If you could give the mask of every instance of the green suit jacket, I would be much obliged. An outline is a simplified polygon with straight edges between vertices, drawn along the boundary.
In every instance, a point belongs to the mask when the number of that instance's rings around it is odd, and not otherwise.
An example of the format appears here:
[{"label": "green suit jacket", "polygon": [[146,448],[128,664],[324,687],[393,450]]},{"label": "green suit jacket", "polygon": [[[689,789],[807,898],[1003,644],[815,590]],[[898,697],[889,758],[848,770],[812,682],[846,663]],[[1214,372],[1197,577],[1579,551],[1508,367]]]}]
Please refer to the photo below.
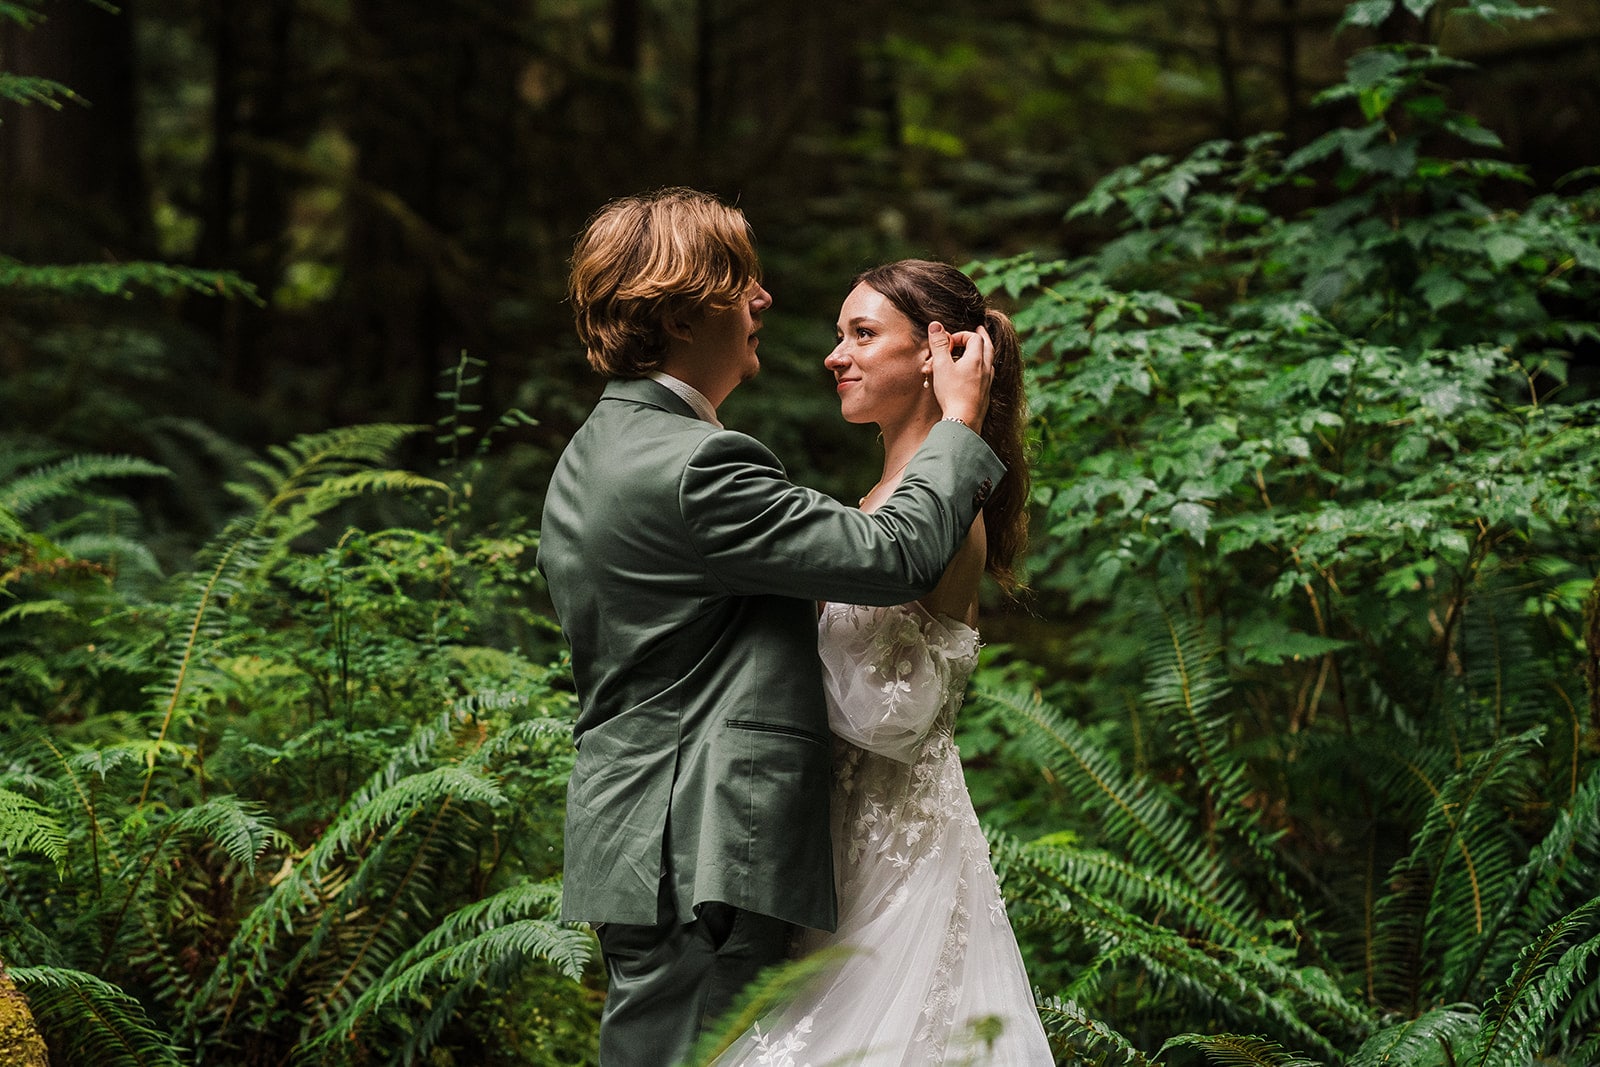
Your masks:
[{"label": "green suit jacket", "polygon": [[699,902],[718,901],[814,928],[833,929],[836,920],[828,827],[830,742],[816,649],[816,601],[901,604],[932,590],[1004,467],[977,435],[954,423],[939,423],[905,471],[899,491],[871,516],[788,481],[777,459],[754,438],[700,421],[673,392],[651,380],[613,381],[558,461],[545,503],[538,560],[570,648],[580,707],[575,729],[577,757],[568,792],[563,919],[653,925],[663,876],[668,878],[680,922],[688,922]]}]

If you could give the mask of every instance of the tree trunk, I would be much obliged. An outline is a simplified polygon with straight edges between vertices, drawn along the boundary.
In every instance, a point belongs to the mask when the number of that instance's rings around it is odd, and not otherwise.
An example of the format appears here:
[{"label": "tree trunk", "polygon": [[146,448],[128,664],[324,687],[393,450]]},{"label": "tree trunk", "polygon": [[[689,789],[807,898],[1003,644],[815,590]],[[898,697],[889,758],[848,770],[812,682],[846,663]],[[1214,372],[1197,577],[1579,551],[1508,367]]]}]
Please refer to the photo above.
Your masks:
[{"label": "tree trunk", "polygon": [[78,93],[84,102],[67,101],[59,111],[37,104],[0,107],[0,169],[5,183],[0,195],[0,246],[24,258],[52,261],[147,257],[154,248],[146,179],[139,152],[134,52],[129,0],[123,0],[119,14],[89,3],[51,5],[48,18],[30,30],[4,21],[0,47],[11,73],[49,78]]},{"label": "tree trunk", "polygon": [[1205,6],[1206,16],[1212,27],[1214,56],[1222,98],[1222,134],[1226,139],[1237,140],[1240,136],[1241,124],[1237,61],[1232,21],[1218,0],[1206,0]]},{"label": "tree trunk", "polygon": [[18,989],[0,961],[0,1062],[11,1067],[49,1067],[48,1049],[36,1026],[26,998]]}]

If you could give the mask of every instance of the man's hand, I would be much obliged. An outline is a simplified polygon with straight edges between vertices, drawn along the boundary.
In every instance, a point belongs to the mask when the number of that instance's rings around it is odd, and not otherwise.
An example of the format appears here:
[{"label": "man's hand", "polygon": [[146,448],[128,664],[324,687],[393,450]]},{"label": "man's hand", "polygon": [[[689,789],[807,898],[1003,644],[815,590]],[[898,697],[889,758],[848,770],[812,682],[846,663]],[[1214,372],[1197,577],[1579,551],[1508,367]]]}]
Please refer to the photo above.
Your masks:
[{"label": "man's hand", "polygon": [[937,321],[928,326],[928,339],[931,352],[931,378],[933,391],[944,418],[958,418],[975,432],[980,431],[987,410],[993,374],[993,345],[985,328],[951,334]]}]

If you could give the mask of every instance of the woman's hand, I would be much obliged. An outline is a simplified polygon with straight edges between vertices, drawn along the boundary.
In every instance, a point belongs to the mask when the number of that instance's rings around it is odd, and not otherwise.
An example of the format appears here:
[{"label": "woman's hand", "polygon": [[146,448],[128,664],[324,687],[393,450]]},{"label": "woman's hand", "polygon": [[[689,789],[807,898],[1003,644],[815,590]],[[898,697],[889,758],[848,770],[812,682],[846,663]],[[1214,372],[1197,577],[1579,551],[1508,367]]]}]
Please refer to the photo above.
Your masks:
[{"label": "woman's hand", "polygon": [[982,327],[975,331],[964,331],[951,334],[940,322],[929,323],[928,338],[931,354],[931,385],[944,418],[957,418],[975,432],[980,431],[987,410],[993,374],[993,345],[987,331]]}]

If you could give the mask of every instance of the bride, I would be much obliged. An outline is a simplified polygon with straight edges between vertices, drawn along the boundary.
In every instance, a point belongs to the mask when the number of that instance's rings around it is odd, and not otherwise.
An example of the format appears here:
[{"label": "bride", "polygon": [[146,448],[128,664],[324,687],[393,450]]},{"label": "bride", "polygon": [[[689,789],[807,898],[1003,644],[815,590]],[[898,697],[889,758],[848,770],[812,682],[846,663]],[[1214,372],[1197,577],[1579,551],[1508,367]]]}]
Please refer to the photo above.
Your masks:
[{"label": "bride", "polygon": [[808,930],[801,944],[806,954],[832,948],[841,958],[782,1010],[741,1036],[716,1065],[923,1067],[938,1064],[1049,1065],[1053,1062],[952,738],[954,721],[978,653],[978,590],[985,571],[1009,589],[1026,533],[1022,378],[1018,338],[1006,315],[988,307],[971,280],[950,265],[906,259],[858,275],[839,315],[837,345],[828,358],[846,421],[880,425],[884,447],[883,476],[860,502],[869,511],[889,499],[910,459],[941,413],[929,384],[929,331],[988,331],[994,347],[995,374],[981,435],[1009,467],[935,590],[919,602],[887,608],[824,604],[818,640],[835,742],[831,829],[840,921],[834,934]]}]

